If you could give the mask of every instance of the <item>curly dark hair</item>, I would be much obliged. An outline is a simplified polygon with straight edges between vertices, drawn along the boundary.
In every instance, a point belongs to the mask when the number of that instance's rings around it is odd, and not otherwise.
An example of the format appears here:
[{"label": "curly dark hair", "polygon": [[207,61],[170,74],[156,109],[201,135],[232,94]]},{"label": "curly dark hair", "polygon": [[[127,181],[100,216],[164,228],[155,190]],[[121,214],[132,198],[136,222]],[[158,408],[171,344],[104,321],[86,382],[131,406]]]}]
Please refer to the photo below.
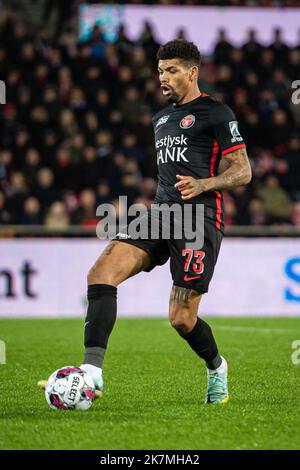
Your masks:
[{"label": "curly dark hair", "polygon": [[157,53],[157,60],[164,60],[178,58],[185,62],[189,64],[200,66],[201,58],[200,52],[197,47],[193,42],[189,42],[183,39],[177,39],[168,42],[160,47]]}]

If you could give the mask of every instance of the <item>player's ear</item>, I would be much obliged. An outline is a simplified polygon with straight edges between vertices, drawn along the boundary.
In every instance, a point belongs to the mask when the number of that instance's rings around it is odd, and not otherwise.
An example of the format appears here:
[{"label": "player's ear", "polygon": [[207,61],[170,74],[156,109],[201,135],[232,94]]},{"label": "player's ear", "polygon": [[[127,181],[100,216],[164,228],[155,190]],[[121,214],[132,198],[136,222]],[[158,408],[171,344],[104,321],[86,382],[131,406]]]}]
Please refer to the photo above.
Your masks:
[{"label": "player's ear", "polygon": [[189,77],[190,81],[192,81],[196,78],[197,80],[198,74],[198,67],[194,65],[194,66],[191,67],[189,73]]}]

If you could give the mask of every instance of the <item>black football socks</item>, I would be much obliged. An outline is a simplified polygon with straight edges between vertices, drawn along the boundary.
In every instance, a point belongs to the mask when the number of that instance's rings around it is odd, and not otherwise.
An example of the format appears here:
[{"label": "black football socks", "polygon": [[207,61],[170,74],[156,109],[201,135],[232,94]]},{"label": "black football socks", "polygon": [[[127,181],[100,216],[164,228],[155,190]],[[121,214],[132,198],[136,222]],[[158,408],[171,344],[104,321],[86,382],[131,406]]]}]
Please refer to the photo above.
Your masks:
[{"label": "black football socks", "polygon": [[[117,312],[117,288],[113,286],[104,284],[94,284],[88,286],[88,300],[89,304],[85,321],[85,334],[84,339],[85,351],[84,364],[90,364],[102,368],[104,358],[108,342],[108,340],[116,320]],[[179,332],[179,333],[196,353],[200,357],[205,360],[207,367],[212,370],[216,369],[222,364],[222,358],[220,357],[216,343],[210,326],[204,321],[197,316],[197,321],[192,331],[185,335]]]},{"label": "black football socks", "polygon": [[108,340],[116,320],[117,312],[117,287],[105,284],[94,284],[88,286],[88,308],[85,323],[84,343],[85,349],[84,364],[90,364],[102,368],[104,358],[107,346]]},{"label": "black football socks", "polygon": [[222,359],[218,352],[218,349],[211,329],[209,325],[204,321],[197,316],[197,321],[193,329],[189,333],[185,335],[179,332],[180,336],[184,338],[190,346],[200,358],[204,359],[208,368],[213,370],[218,368],[222,364]]}]

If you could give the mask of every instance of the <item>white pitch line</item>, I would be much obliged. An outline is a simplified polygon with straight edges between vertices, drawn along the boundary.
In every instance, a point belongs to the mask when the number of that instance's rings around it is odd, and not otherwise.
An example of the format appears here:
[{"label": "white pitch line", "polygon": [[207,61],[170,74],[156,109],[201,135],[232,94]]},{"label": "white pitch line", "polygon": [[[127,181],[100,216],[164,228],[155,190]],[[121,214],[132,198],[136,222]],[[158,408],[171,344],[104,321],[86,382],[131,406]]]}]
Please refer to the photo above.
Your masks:
[{"label": "white pitch line", "polygon": [[295,330],[290,329],[270,328],[249,327],[235,326],[215,325],[211,328],[216,329],[226,330],[233,331],[237,331],[249,333],[250,332],[257,332],[270,334],[271,333],[280,333],[278,334],[286,333],[295,333]]},{"label": "white pitch line", "polygon": [[[277,328],[266,328],[242,326],[212,325],[212,329],[215,330],[219,329],[222,330],[233,331],[246,332],[244,333],[254,332],[270,334],[275,333],[280,333],[278,334],[287,333],[289,334],[294,333],[295,335],[295,330],[293,329]],[[170,326],[169,320],[164,323],[166,326]],[[206,322],[207,320],[209,323],[209,319],[206,318]]]}]

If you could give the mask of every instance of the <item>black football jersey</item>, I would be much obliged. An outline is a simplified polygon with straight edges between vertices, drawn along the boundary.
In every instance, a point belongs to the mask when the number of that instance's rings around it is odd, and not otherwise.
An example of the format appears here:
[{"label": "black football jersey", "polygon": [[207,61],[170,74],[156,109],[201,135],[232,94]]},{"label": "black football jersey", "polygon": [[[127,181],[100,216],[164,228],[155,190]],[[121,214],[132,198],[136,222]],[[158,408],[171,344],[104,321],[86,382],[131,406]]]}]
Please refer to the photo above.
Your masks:
[{"label": "black football jersey", "polygon": [[206,211],[215,221],[217,228],[223,230],[223,222],[224,216],[222,195],[220,191],[207,192],[186,201],[182,201],[180,191],[174,186],[177,181],[176,174],[191,176],[196,179],[207,178],[217,175],[219,163],[222,156],[245,146],[243,139],[239,132],[236,118],[232,110],[226,105],[204,93],[202,93],[199,97],[183,105],[171,104],[153,116],[153,124],[155,136],[155,144],[157,155],[158,177],[158,185],[155,199],[156,203],[187,203],[194,204],[199,203],[204,204],[210,211]]}]

